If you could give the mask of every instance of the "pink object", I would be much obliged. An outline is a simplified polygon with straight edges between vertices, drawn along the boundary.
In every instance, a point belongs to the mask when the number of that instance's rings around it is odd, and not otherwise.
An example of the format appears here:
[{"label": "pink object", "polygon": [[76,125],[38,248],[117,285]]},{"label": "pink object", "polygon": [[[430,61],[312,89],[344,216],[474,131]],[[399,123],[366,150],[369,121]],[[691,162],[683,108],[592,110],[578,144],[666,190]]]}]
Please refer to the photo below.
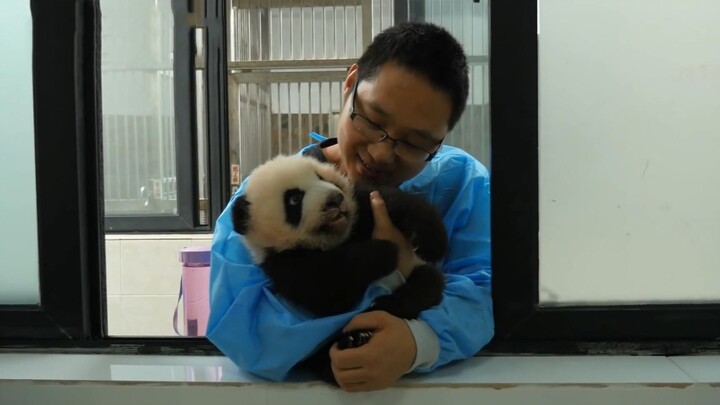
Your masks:
[{"label": "pink object", "polygon": [[[209,284],[210,262],[210,247],[189,247],[181,250],[180,259],[182,266],[181,286],[178,301],[183,298],[184,317],[183,322],[186,336],[205,336],[209,312]],[[177,306],[173,320],[176,333],[180,334],[177,327]]]}]

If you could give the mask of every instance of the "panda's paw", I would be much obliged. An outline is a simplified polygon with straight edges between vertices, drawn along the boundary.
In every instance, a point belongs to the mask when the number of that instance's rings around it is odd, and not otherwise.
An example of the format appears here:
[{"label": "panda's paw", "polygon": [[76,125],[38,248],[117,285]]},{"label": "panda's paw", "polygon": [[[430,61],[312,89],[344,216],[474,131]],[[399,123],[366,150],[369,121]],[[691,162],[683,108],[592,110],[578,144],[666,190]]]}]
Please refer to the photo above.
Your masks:
[{"label": "panda's paw", "polygon": [[355,330],[349,332],[343,333],[337,341],[338,349],[343,350],[343,349],[354,348],[359,347],[365,345],[369,341],[372,336],[372,331],[368,330]]}]

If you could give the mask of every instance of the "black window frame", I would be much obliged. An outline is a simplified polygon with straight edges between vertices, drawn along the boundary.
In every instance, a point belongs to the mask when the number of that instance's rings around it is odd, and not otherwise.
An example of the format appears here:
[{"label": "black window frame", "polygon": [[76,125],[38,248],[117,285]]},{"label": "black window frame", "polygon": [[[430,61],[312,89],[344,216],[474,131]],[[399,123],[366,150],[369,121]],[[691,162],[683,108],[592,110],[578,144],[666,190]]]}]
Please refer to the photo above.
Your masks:
[{"label": "black window frame", "polygon": [[[33,9],[35,107],[41,291],[43,306],[0,306],[0,349],[6,351],[98,352],[152,354],[221,354],[206,338],[131,338],[107,336],[105,301],[103,199],[101,180],[102,141],[100,120],[99,56],[99,0],[30,0]],[[535,0],[491,3],[491,71],[492,167],[493,296],[496,326],[495,338],[479,355],[516,354],[681,354],[718,352],[720,331],[719,305],[670,305],[542,308],[538,303],[538,85],[537,4]],[[210,158],[227,163],[227,92],[224,0],[206,0],[208,70]],[[227,179],[226,165],[212,168],[211,186],[222,192]],[[219,215],[229,194],[211,203],[214,215]],[[53,71],[40,73],[40,67],[52,61]]]}]

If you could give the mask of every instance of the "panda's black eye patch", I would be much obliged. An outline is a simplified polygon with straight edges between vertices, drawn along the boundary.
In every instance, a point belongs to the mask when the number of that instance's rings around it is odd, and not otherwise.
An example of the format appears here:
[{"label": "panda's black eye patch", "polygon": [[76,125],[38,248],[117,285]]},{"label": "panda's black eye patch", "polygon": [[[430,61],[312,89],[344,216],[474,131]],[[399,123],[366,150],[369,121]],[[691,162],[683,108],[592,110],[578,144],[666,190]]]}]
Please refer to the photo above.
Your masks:
[{"label": "panda's black eye patch", "polygon": [[286,222],[294,226],[298,226],[302,218],[302,204],[305,192],[298,188],[285,190],[284,197],[284,206]]}]

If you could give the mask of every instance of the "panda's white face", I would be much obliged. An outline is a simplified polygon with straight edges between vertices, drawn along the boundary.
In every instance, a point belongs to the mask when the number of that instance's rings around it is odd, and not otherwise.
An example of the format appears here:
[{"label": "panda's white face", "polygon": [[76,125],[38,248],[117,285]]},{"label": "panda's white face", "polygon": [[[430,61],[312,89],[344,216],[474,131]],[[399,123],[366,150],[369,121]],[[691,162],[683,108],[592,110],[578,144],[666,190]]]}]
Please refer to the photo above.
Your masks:
[{"label": "panda's white face", "polygon": [[349,235],[355,219],[357,209],[353,196],[353,189],[350,181],[331,165],[322,163],[307,156],[278,156],[255,169],[248,180],[244,195],[248,203],[244,237],[247,245],[258,262],[262,262],[269,247],[278,251],[300,247],[325,250],[336,246],[345,241]]}]

